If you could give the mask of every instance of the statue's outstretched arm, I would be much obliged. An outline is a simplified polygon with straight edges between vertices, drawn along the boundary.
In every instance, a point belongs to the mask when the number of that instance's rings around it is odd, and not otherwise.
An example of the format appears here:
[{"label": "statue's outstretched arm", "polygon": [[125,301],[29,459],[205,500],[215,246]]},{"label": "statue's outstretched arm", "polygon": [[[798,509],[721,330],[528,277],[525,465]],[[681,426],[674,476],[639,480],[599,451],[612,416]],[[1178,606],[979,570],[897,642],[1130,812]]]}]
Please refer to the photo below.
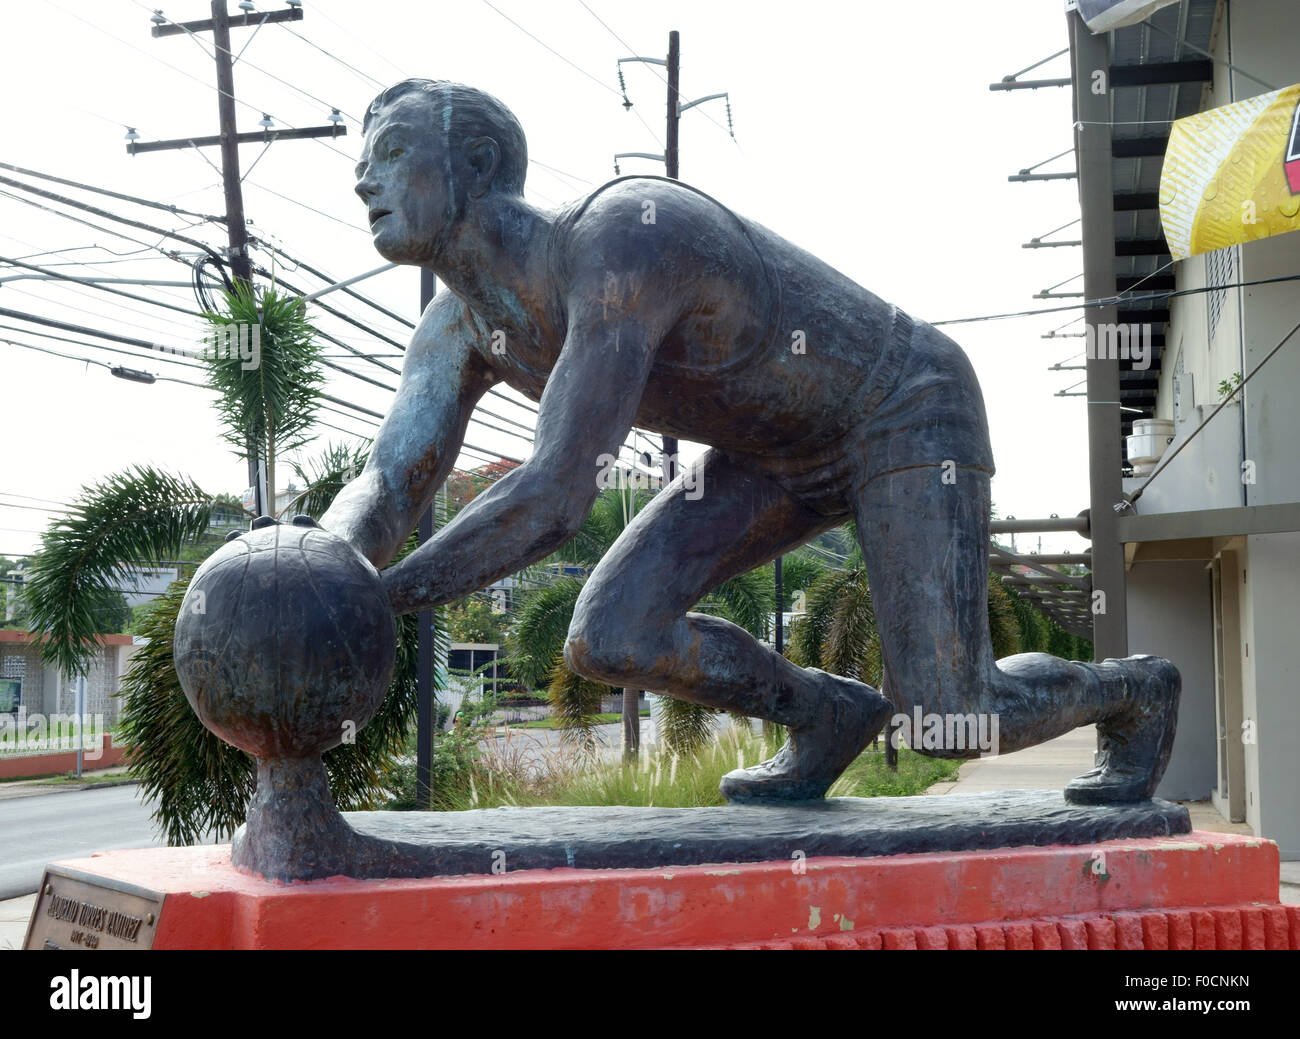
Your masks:
[{"label": "statue's outstretched arm", "polygon": [[469,418],[478,400],[496,380],[474,346],[480,332],[463,302],[446,290],[431,302],[413,335],[395,399],[377,435],[363,472],[344,487],[321,520],[322,527],[342,536],[377,567],[383,568],[395,556],[450,471],[460,450]]},{"label": "statue's outstretched arm", "polygon": [[610,310],[591,296],[571,308],[566,341],[541,397],[533,457],[484,491],[435,537],[383,575],[394,609],[399,613],[457,600],[555,551],[577,532],[598,492],[598,459],[603,453],[616,455],[634,420],[649,372],[656,334],[622,308]]}]

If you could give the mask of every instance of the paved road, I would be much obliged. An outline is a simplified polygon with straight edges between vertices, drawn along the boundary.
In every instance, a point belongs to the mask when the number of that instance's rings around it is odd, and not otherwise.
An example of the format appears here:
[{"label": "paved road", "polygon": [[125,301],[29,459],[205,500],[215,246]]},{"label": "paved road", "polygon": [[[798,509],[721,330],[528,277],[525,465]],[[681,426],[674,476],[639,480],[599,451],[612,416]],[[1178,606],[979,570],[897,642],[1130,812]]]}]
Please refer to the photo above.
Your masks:
[{"label": "paved road", "polygon": [[[0,902],[37,891],[44,867],[51,861],[115,849],[163,845],[134,784],[69,792],[61,791],[0,799]],[[566,755],[559,731],[511,729],[509,736],[494,740],[488,756],[520,757],[539,769],[548,755]],[[600,756],[615,760],[620,754],[620,725],[599,725]],[[647,742],[653,740],[654,728],[650,718],[642,718],[642,738]],[[729,720],[720,715],[718,723],[721,728]]]},{"label": "paved road", "polygon": [[137,786],[128,785],[0,800],[0,901],[36,891],[46,864],[53,860],[88,855],[96,851],[159,845],[166,843],[156,837],[149,810],[140,799]]}]

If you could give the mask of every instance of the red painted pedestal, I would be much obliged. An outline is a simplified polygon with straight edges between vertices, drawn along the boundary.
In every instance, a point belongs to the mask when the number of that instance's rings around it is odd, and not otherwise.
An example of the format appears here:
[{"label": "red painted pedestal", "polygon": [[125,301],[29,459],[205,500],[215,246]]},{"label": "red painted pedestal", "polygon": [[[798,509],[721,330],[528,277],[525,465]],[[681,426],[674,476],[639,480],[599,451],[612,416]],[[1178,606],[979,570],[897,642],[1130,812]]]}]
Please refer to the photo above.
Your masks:
[{"label": "red painted pedestal", "polygon": [[927,949],[1300,948],[1300,908],[1278,904],[1279,859],[1276,845],[1265,840],[1202,832],[1177,837],[1120,840],[1088,846],[1056,846],[864,858],[834,858],[638,870],[554,870],[429,879],[360,881],[341,878],[283,886],[239,873],[229,864],[229,846],[119,851],[56,864],[50,870],[122,889],[138,888],[164,897],[153,939],[153,948],[629,948],[677,947]]}]

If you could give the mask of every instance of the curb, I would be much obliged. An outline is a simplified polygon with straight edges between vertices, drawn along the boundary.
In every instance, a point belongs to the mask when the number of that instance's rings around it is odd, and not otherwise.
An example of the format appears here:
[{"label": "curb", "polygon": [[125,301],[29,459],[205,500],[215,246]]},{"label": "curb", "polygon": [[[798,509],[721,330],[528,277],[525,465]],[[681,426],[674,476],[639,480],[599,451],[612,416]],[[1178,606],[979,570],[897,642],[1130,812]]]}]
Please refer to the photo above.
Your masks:
[{"label": "curb", "polygon": [[124,779],[116,781],[97,782],[76,784],[56,784],[43,780],[22,781],[0,786],[0,801],[40,795],[82,791],[88,789],[111,788],[129,785],[138,785],[140,781],[136,779]]}]

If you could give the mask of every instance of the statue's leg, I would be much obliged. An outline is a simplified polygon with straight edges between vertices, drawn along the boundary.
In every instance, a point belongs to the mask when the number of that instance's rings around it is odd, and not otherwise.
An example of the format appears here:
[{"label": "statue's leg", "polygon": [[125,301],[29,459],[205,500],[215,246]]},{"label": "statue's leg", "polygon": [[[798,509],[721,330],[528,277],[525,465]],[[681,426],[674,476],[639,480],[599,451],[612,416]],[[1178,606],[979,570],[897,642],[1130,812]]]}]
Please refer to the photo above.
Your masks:
[{"label": "statue's leg", "polygon": [[578,674],[613,685],[657,690],[678,698],[783,724],[790,730],[789,743],[772,763],[729,777],[722,790],[731,798],[807,799],[819,797],[883,725],[892,708],[880,693],[863,684],[792,664],[738,626],[720,618],[687,612],[704,594],[730,578],[755,568],[843,520],[816,514],[764,476],[718,452],[710,451],[696,464],[691,481],[681,476],[651,501],[622,534],[588,580],[577,603],[565,650],[565,661]]},{"label": "statue's leg", "polygon": [[1103,742],[1103,764],[1070,784],[1066,799],[1080,803],[1117,803],[1149,799],[1165,769],[1172,744],[1181,681],[1172,663],[1155,657],[1131,657],[1099,664],[1070,662],[1042,653],[1026,653],[994,661],[987,607],[990,476],[977,469],[935,465],[904,468],[869,479],[856,494],[855,513],[868,573],[886,672],[886,691],[901,712],[915,719],[915,708],[944,722],[945,743],[965,733],[964,746],[924,746],[921,733],[912,732],[912,748],[939,757],[974,757],[968,734],[997,732],[998,751],[1005,753],[1040,743],[1083,725],[1096,723]]}]

